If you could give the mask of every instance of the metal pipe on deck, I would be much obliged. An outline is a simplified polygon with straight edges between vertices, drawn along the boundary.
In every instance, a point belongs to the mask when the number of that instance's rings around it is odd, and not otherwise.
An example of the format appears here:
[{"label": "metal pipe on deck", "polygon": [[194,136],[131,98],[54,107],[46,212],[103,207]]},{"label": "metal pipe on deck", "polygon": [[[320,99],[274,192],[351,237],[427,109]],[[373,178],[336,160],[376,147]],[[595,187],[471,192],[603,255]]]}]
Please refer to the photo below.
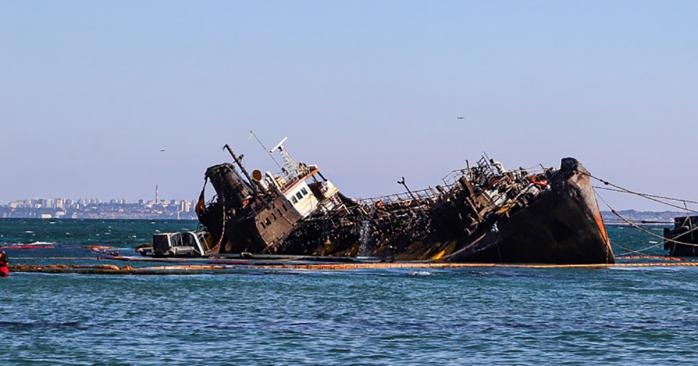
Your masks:
[{"label": "metal pipe on deck", "polygon": [[231,149],[228,144],[225,144],[223,148],[223,149],[227,149],[227,150],[232,157],[234,161],[238,166],[243,174],[246,178],[251,188],[257,193],[257,188],[254,181],[252,179],[242,164],[241,160],[243,156],[238,157]]},{"label": "metal pipe on deck", "polygon": [[413,200],[416,200],[415,196],[413,194],[409,188],[406,184],[404,175],[399,182],[398,180],[397,183],[403,185]]}]

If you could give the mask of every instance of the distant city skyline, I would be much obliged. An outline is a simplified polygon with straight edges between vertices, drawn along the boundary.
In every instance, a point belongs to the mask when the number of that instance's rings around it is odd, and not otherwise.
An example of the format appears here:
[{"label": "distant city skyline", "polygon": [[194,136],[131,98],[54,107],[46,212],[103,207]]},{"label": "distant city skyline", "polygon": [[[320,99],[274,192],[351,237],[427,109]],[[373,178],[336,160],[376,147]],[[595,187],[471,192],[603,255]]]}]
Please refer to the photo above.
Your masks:
[{"label": "distant city skyline", "polygon": [[139,199],[131,201],[121,198],[111,198],[107,199],[95,198],[75,198],[77,199],[61,197],[32,197],[12,200],[5,203],[0,203],[0,205],[25,204],[35,205],[38,204],[50,208],[62,208],[63,205],[80,204],[102,204],[106,203],[113,204],[121,204],[136,203],[143,204],[168,203],[184,201],[193,201],[191,200],[184,200],[161,198],[157,200],[149,199]]},{"label": "distant city skyline", "polygon": [[[402,175],[414,189],[437,185],[445,174],[479,158],[484,151],[507,167],[558,166],[562,157],[575,156],[595,175],[638,191],[698,200],[693,184],[698,178],[691,160],[698,121],[698,67],[698,31],[695,23],[698,1],[595,1],[358,1],[344,2],[300,1],[147,1],[92,2],[81,0],[54,1],[3,1],[0,6],[0,55],[0,105],[0,203],[23,197],[122,197],[131,201],[149,196],[157,183],[162,196],[192,200],[200,192],[206,167],[231,159],[220,147],[229,143],[251,169],[274,170],[274,164],[248,133],[253,129],[268,147],[288,136],[287,148],[301,161],[315,163],[349,197],[368,197],[404,191],[396,182]],[[636,197],[600,192],[615,208],[662,209],[660,205]]]},{"label": "distant city skyline", "polygon": [[75,200],[67,198],[34,198],[9,201],[7,204],[0,204],[0,218],[23,218],[60,219],[64,218],[81,219],[176,219],[196,219],[194,208],[196,203],[192,200],[169,200],[165,199],[153,200],[140,199],[135,202],[129,202],[124,199],[112,199],[105,201],[95,198],[80,198]]},{"label": "distant city skyline", "polygon": [[[76,202],[79,201],[87,201],[99,203],[108,202],[117,203],[121,202],[123,203],[145,201],[154,202],[180,200],[188,200],[185,198],[163,196],[160,192],[159,185],[155,184],[153,190],[148,198],[147,194],[136,198],[132,198],[129,200],[117,194],[113,194],[105,197],[91,197],[83,195],[79,195],[75,197],[67,197],[43,195],[39,194],[31,197],[16,197],[5,202],[0,201],[0,205],[17,201],[36,200],[61,200],[65,201],[68,200]],[[197,198],[200,192],[190,195]]]},{"label": "distant city skyline", "polygon": [[126,198],[122,195],[114,194],[100,197],[92,196],[79,195],[72,197],[58,196],[54,196],[42,194],[38,194],[33,196],[17,197],[12,198],[6,201],[0,201],[0,205],[6,205],[15,202],[31,200],[66,200],[75,202],[80,201],[86,201],[100,203],[136,203],[141,201],[148,202],[182,200],[191,200],[194,198],[198,198],[199,192],[193,193],[190,198],[164,196],[159,189],[159,185],[156,185],[158,189],[153,191],[148,195],[144,195]]}]

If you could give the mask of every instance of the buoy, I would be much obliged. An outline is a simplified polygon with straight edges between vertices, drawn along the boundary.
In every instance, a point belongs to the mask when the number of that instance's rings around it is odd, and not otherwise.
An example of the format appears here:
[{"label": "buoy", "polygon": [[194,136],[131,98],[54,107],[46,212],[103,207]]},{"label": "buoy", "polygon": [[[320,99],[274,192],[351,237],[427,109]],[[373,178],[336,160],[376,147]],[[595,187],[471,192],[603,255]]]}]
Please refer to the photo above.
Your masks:
[{"label": "buoy", "polygon": [[4,251],[0,251],[0,277],[9,277],[10,275],[10,271],[8,265],[9,260],[7,255]]}]

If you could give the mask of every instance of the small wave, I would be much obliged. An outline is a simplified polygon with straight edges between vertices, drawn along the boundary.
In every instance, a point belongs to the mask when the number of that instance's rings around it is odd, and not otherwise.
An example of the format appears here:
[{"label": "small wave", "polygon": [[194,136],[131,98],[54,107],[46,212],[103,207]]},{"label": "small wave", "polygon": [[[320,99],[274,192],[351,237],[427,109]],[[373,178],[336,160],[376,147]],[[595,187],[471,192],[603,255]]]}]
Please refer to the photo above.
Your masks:
[{"label": "small wave", "polygon": [[29,234],[34,234],[34,232],[30,230],[26,230],[28,231],[24,231],[24,233]]},{"label": "small wave", "polygon": [[410,273],[410,275],[415,276],[431,276],[432,274],[431,272],[425,271],[417,271]]},{"label": "small wave", "polygon": [[78,328],[82,325],[78,322],[26,322],[4,321],[0,321],[0,329],[5,328],[10,328],[22,330],[27,329],[48,329],[71,328]]},{"label": "small wave", "polygon": [[650,266],[651,267],[609,267],[610,270],[621,271],[633,271],[648,272],[661,271],[665,272],[672,271],[695,271],[696,267],[681,267],[683,266],[670,267],[658,266],[654,267]]},{"label": "small wave", "polygon": [[53,245],[57,243],[55,242],[37,241],[36,241],[29,243],[23,245]]}]

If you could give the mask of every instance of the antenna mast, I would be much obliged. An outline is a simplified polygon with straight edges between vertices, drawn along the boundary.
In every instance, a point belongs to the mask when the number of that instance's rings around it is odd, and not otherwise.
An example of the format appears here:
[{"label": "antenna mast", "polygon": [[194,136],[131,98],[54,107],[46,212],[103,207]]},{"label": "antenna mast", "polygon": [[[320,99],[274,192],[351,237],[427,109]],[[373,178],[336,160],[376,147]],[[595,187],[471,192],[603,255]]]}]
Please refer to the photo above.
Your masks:
[{"label": "antenna mast", "polygon": [[295,176],[299,174],[299,164],[290,154],[286,149],[283,144],[289,139],[285,137],[271,149],[268,151],[271,153],[278,150],[282,156],[285,162],[284,166],[285,174],[290,178],[295,178]]},{"label": "antenna mast", "polygon": [[282,165],[275,159],[271,151],[268,149],[266,147],[251,129],[250,131],[250,135],[255,138],[255,139],[267,154],[274,162],[280,170],[281,168],[282,170]]}]

